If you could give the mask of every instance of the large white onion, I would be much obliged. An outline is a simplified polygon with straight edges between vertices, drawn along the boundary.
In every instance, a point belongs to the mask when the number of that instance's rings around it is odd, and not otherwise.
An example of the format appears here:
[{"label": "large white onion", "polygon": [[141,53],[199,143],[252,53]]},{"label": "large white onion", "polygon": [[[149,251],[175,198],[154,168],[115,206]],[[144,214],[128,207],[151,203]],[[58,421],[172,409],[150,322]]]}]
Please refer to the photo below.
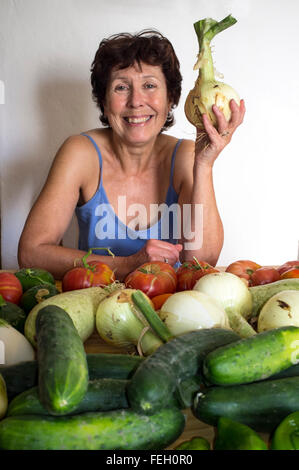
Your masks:
[{"label": "large white onion", "polygon": [[274,295],[267,301],[261,310],[258,319],[258,324],[257,326],[258,332],[266,331],[271,329],[278,328],[285,326],[295,326],[299,327],[299,291],[291,290],[285,290]]},{"label": "large white onion", "polygon": [[[4,351],[4,360],[2,366],[8,366],[17,364],[24,361],[31,361],[35,359],[35,352],[33,348],[30,343],[25,336],[13,327],[6,322],[2,320],[0,322],[0,337],[1,357]],[[0,374],[1,372],[1,364],[0,366]]]},{"label": "large white onion", "polygon": [[222,309],[224,309],[228,316],[231,328],[243,337],[248,337],[257,334],[245,319],[250,316],[252,308],[252,298],[249,290],[241,278],[231,273],[225,272],[220,272],[218,273],[210,273],[200,278],[196,283],[193,289],[205,293],[214,299]]},{"label": "large white onion", "polygon": [[218,306],[216,302],[209,296],[204,293],[198,292],[194,290],[187,290],[172,294],[164,303],[161,308],[159,314],[160,318],[164,321],[171,333],[175,336],[199,329],[206,328],[214,328],[218,327],[223,328],[230,329],[228,319],[224,310]]}]

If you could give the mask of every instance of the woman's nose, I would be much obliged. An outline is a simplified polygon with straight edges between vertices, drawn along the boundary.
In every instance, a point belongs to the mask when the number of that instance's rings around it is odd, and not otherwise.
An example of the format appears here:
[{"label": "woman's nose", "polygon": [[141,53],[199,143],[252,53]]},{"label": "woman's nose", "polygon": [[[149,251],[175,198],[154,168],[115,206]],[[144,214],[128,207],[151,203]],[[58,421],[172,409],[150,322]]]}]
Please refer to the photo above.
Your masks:
[{"label": "woman's nose", "polygon": [[128,102],[129,106],[134,107],[134,108],[139,107],[143,105],[144,98],[143,91],[137,87],[132,87],[128,98]]}]

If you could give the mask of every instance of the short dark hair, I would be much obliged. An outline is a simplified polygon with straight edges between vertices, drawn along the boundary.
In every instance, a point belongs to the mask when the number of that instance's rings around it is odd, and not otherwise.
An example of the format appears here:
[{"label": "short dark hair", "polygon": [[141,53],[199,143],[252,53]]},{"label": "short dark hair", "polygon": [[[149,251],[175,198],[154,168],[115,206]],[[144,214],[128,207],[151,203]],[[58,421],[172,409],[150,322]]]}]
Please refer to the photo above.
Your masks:
[{"label": "short dark hair", "polygon": [[[180,71],[180,65],[171,42],[158,31],[154,30],[144,30],[136,34],[124,33],[116,34],[102,40],[95,55],[91,68],[91,76],[92,94],[93,98],[101,112],[100,116],[100,120],[104,126],[109,126],[108,120],[104,115],[104,103],[107,87],[111,74],[113,68],[123,69],[132,66],[136,63],[141,66],[141,62],[155,66],[160,66],[165,76],[169,101],[172,105],[172,109],[177,106],[180,98],[182,77]],[[166,130],[174,124],[173,112],[170,112],[162,130]]]}]

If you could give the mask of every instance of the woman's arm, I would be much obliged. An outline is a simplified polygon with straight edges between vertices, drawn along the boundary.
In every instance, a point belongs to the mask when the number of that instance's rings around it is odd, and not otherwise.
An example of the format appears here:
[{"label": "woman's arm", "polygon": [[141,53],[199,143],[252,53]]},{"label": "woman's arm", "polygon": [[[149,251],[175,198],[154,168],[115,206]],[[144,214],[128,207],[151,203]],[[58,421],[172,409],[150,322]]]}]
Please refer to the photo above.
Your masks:
[{"label": "woman's arm", "polygon": [[202,116],[207,134],[198,134],[193,153],[188,153],[179,201],[183,215],[190,208],[190,219],[185,220],[185,225],[182,216],[182,238],[183,250],[181,260],[192,260],[194,255],[197,259],[208,262],[213,265],[217,263],[223,244],[224,237],[223,226],[217,205],[213,182],[213,164],[223,149],[230,141],[234,132],[243,120],[245,112],[245,106],[242,99],[239,107],[233,100],[231,104],[232,117],[229,124],[216,106],[213,110],[218,120],[218,131],[213,127],[207,115]]},{"label": "woman's arm", "polygon": [[[85,138],[81,136],[73,136],[66,140],[57,153],[45,184],[29,214],[19,241],[18,252],[19,267],[39,267],[47,270],[53,274],[56,279],[61,279],[65,272],[73,267],[75,262],[82,258],[86,252],[65,247],[60,245],[63,236],[69,225],[79,198],[81,190],[90,177],[90,158]],[[116,270],[116,274],[119,279],[132,270],[135,266],[133,257],[115,257],[96,255],[92,255],[87,259],[102,261]]]}]

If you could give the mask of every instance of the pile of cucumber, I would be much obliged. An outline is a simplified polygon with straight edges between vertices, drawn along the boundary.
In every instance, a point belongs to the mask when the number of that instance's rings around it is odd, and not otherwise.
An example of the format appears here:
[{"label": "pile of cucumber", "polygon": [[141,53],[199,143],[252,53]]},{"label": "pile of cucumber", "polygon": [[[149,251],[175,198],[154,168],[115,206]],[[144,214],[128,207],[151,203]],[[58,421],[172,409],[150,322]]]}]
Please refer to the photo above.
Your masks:
[{"label": "pile of cucumber", "polygon": [[86,354],[83,343],[69,315],[59,306],[48,305],[39,310],[36,320],[37,360],[13,366],[1,368],[1,374],[5,381],[9,403],[6,416],[0,423],[0,449],[14,450],[134,450],[163,449],[176,440],[183,431],[185,424],[185,418],[178,406],[166,406],[150,417],[136,412],[128,405],[126,389],[131,376],[143,360],[141,357],[106,354]]}]

